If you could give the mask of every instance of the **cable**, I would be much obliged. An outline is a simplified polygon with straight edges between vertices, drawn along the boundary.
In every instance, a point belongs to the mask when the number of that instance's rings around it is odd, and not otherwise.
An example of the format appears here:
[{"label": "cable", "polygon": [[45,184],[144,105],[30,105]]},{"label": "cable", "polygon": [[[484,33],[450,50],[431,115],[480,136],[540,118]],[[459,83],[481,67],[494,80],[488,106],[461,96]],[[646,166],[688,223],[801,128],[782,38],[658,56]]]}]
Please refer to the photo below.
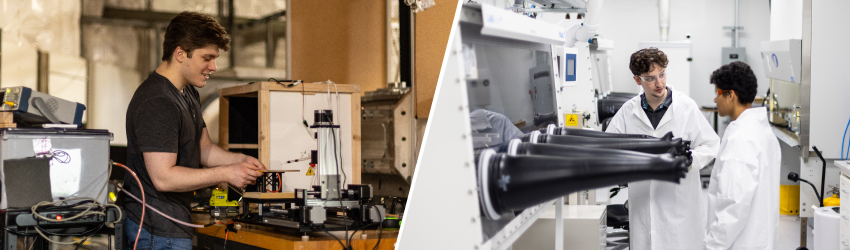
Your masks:
[{"label": "cable", "polygon": [[[846,159],[850,158],[850,140],[847,140],[847,151],[845,155],[844,153],[844,160],[848,160]],[[847,127],[848,126],[850,126],[850,119],[847,120],[847,126],[846,126],[844,128],[844,136],[847,136]],[[841,141],[841,150],[843,153],[844,149],[844,139],[842,136]]]},{"label": "cable", "polygon": [[222,249],[222,250],[226,249],[226,245],[228,238],[229,231],[226,230],[225,235],[224,243]]},{"label": "cable", "polygon": [[[844,152],[844,140],[846,136],[847,138],[847,128],[850,128],[850,119],[847,119],[847,126],[844,126],[844,135],[841,136],[841,160],[847,160],[848,156],[850,156],[850,155],[845,155]],[[850,145],[848,145],[847,148],[850,149]]]},{"label": "cable", "polygon": [[326,228],[322,228],[322,229],[324,232],[332,237],[337,240],[344,250],[345,249],[350,249],[345,245],[344,245],[342,241],[337,237],[329,232]]},{"label": "cable", "polygon": [[356,234],[356,232],[360,230],[363,230],[370,225],[367,225],[369,224],[362,226],[359,228],[355,229],[355,230],[348,239],[347,243],[350,247],[351,245],[351,241]]},{"label": "cable", "polygon": [[51,122],[49,123],[58,124],[62,124],[62,123],[54,114],[48,107],[48,106],[45,102],[41,97],[36,97],[32,99],[33,106],[46,118]]},{"label": "cable", "polygon": [[[373,250],[376,250],[378,247],[380,243],[382,237],[382,233],[383,229],[382,227],[384,218],[380,218],[378,234],[378,240],[376,244],[373,248]],[[375,205],[370,205],[374,208],[379,211]],[[380,216],[380,212],[378,212],[379,217]]]},{"label": "cable", "polygon": [[[106,210],[110,207],[114,207],[119,215],[113,223],[118,223],[124,218],[120,208],[113,204],[108,204],[102,207],[95,199],[88,197],[72,197],[74,198],[64,199],[56,202],[50,201],[46,201],[40,202],[31,207],[32,215],[38,220],[43,220],[51,222],[62,222],[62,220],[46,217],[40,214],[38,208],[45,207],[41,210],[54,211],[61,209],[79,209],[86,208],[82,211],[73,216],[62,219],[66,221],[73,220],[86,216],[97,215],[107,217]],[[83,242],[103,228],[105,221],[96,227],[80,233],[53,233],[43,228],[36,223],[34,226],[36,233],[48,241],[57,244],[75,244]],[[86,236],[81,240],[66,242],[54,241],[47,236],[45,232],[50,235],[61,236]],[[7,229],[7,231],[24,235],[32,235],[32,234],[16,232]],[[69,204],[70,201],[82,200],[80,202]],[[91,211],[95,208],[99,208],[99,210]]]},{"label": "cable", "polygon": [[[273,81],[285,87],[292,87],[297,85],[301,83],[303,81],[301,80],[278,80],[274,78],[269,78],[268,82],[269,81]],[[285,84],[282,82],[287,82],[290,84]]]},{"label": "cable", "polygon": [[[64,218],[61,220],[74,220],[81,217],[90,215],[94,214],[106,216],[105,212],[105,207],[112,206],[118,209],[119,216],[117,221],[114,222],[119,222],[123,215],[121,212],[119,207],[113,204],[108,204],[104,206],[104,210],[100,211],[90,212],[92,208],[100,207],[99,203],[93,199],[88,197],[77,197],[63,200],[56,202],[50,202],[44,201],[38,203],[32,207],[31,206],[31,211],[35,217],[44,220],[54,222],[62,222],[59,220],[43,216],[36,211],[39,207],[49,205],[58,206],[69,201],[85,199],[93,202],[88,205],[78,205],[70,206],[71,208],[78,209],[85,207],[87,209],[69,218]],[[63,206],[62,208],[69,207],[67,206]]]},{"label": "cable", "polygon": [[[337,137],[335,134],[334,125],[332,119],[329,119],[330,129],[332,133],[333,139],[333,145],[335,161],[338,172],[341,172],[344,178],[342,183],[338,183],[337,188],[338,193],[339,197],[338,197],[341,209],[343,207],[341,190],[341,186],[348,180],[343,169],[341,165],[342,163],[342,157],[337,150]],[[343,211],[344,218],[343,223],[345,227],[345,231],[346,239],[348,235],[347,212],[344,208]]]},{"label": "cable", "polygon": [[810,185],[813,189],[816,196],[820,202],[821,207],[823,207],[823,200],[818,192],[816,187],[815,186],[815,185],[808,181],[803,179],[800,179],[798,180],[806,183]]},{"label": "cable", "polygon": [[[337,184],[338,197],[341,209],[343,206],[342,199],[341,186],[347,182],[347,176],[342,166],[343,164],[343,158],[337,150],[337,140],[340,140],[340,146],[341,144],[341,138],[336,137],[333,120],[328,118],[333,139],[333,147],[335,160],[337,171],[343,175],[343,179],[342,183]],[[328,102],[329,108],[333,111],[332,101],[329,88],[332,83],[334,85],[336,97],[337,105],[336,113],[339,114],[340,106],[340,102],[338,90],[338,86],[332,81],[328,80],[327,82]],[[343,223],[345,227],[345,237],[348,238],[347,210],[343,209]]]},{"label": "cable", "polygon": [[[151,206],[143,203],[145,207],[172,221],[179,224],[190,227],[197,228],[202,228],[206,226],[204,225],[192,224],[181,221],[174,218],[165,214],[162,212]],[[124,189],[116,184],[112,183],[115,186],[121,191],[128,195],[130,197],[137,201],[142,202],[140,199],[134,196]]]},{"label": "cable", "polygon": [[[128,167],[122,164],[113,162],[114,165],[122,167],[126,169],[136,180],[139,186],[139,190],[141,193],[142,198],[140,202],[142,203],[142,210],[139,223],[139,227],[133,246],[133,250],[136,250],[137,245],[140,234],[143,227],[144,218],[145,212],[145,208],[147,205],[145,200],[144,189],[141,182],[135,172],[134,172]],[[137,201],[140,199],[134,197],[133,195],[128,192],[124,191],[124,193],[132,197]],[[119,187],[119,191],[124,189]],[[112,183],[117,187],[119,186]]]},{"label": "cable", "polygon": [[111,175],[112,169],[112,164],[108,164],[108,169],[106,181],[96,197],[95,196],[95,200],[100,200],[100,196],[108,185],[109,181],[109,176]]},{"label": "cable", "polygon": [[335,132],[333,128],[334,125],[332,121],[330,122],[331,128],[331,130],[334,141],[334,153],[335,159],[338,159],[337,164],[337,170],[341,172],[344,178],[342,184],[345,184],[347,181],[347,176],[344,171],[344,168],[342,168],[342,164],[343,158],[337,151],[337,138],[335,134]]},{"label": "cable", "polygon": [[75,249],[75,250],[79,250],[81,246],[85,243],[88,238],[85,238],[84,240],[79,243]]}]

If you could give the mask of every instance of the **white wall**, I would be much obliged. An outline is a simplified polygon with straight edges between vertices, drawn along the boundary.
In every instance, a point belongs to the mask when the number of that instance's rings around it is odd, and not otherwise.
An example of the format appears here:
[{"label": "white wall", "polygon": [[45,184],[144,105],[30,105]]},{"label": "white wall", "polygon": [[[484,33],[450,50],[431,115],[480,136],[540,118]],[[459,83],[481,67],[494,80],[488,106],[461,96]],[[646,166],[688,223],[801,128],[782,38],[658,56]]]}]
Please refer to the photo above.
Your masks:
[{"label": "white wall", "polygon": [[[685,41],[686,34],[690,34],[693,45],[693,61],[691,67],[691,97],[700,105],[713,107],[713,87],[709,82],[711,73],[721,66],[721,48],[732,46],[732,32],[721,27],[734,25],[734,0],[719,1],[705,0],[671,0],[670,5],[670,22],[669,41]],[[660,32],[658,26],[658,0],[604,0],[598,32],[600,36],[614,41],[615,49],[609,52],[612,72],[613,92],[635,92],[635,85],[628,67],[630,55],[639,49],[638,43],[644,41],[660,41]],[[745,27],[739,34],[739,46],[747,48],[748,63],[754,70],[759,84],[758,95],[763,95],[769,87],[769,79],[763,75],[759,49],[760,42],[770,40],[770,13],[768,1],[740,1],[739,18],[739,25]],[[551,22],[557,22],[565,17],[563,13],[543,13],[538,17]],[[485,1],[500,7],[510,6],[513,0],[490,0]],[[802,1],[800,0],[783,0],[787,1]]]},{"label": "white wall", "polygon": [[[686,34],[690,34],[693,45],[691,69],[691,97],[700,105],[713,107],[713,87],[710,83],[710,74],[721,66],[721,48],[731,46],[732,32],[721,28],[734,25],[734,1],[720,1],[698,0],[692,1],[672,0],[670,4],[670,28],[669,37],[671,41],[685,40]],[[615,41],[615,49],[611,53],[613,87],[615,91],[633,92],[635,88],[628,66],[630,55],[638,49],[638,41],[656,41],[660,39],[658,24],[658,1],[608,0],[604,2],[599,35]],[[763,75],[758,43],[769,39],[769,11],[767,1],[740,1],[739,18],[739,25],[745,28],[739,35],[739,46],[747,48],[748,63],[753,68],[759,83],[758,94],[761,95],[766,92],[769,86],[769,80]]]},{"label": "white wall", "polygon": [[803,0],[771,0],[770,25],[770,40],[797,39],[802,39],[802,12]]}]

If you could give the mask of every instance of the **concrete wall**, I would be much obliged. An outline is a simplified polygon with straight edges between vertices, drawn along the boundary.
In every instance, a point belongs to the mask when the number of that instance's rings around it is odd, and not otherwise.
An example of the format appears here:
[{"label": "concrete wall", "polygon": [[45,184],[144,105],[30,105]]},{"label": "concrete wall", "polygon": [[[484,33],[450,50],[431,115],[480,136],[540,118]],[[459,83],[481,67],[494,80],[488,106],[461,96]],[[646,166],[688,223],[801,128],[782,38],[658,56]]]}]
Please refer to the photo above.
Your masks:
[{"label": "concrete wall", "polygon": [[[146,27],[137,27],[120,24],[98,24],[83,24],[82,54],[89,62],[89,117],[88,128],[106,129],[115,134],[112,145],[126,145],[125,119],[126,109],[135,90],[161,62],[157,56],[162,48],[156,41],[161,41],[165,32],[160,32],[157,39],[154,30]],[[255,39],[258,33],[264,33],[264,27],[256,27],[243,30],[245,36],[235,36],[237,53],[236,65],[248,67],[265,67],[265,48],[264,39]],[[152,2],[152,10],[175,13],[185,11],[195,11],[208,14],[217,14],[217,0],[182,1],[178,2],[172,1],[156,0]],[[257,18],[286,8],[286,0],[254,0],[237,2],[235,7],[237,16]],[[109,0],[99,4],[94,1],[84,1],[86,7],[85,14],[97,13],[96,9],[102,6],[117,8],[141,10],[145,9],[145,1],[137,0],[133,1],[125,0],[119,1]],[[215,79],[210,79],[206,87],[199,90],[204,102],[208,96],[217,96],[217,89],[247,82]],[[213,141],[217,142],[218,104],[213,102],[203,114]],[[280,38],[276,50],[276,68],[286,68],[286,39]],[[232,64],[228,60],[229,52],[222,51],[221,57],[216,61],[219,70],[227,68]],[[256,31],[263,28],[262,32]]]},{"label": "concrete wall", "polygon": [[[87,90],[86,81],[86,61],[80,57],[80,34],[79,23],[81,6],[79,1],[62,1],[56,0],[34,1],[18,1],[3,1],[0,7],[0,29],[2,29],[2,39],[0,51],[0,86],[6,87],[17,86],[23,86],[38,90],[37,84],[38,72],[38,51],[46,53],[49,59],[47,64],[48,94],[71,101],[78,102],[87,105],[86,94]],[[87,121],[84,115],[83,122]]]}]

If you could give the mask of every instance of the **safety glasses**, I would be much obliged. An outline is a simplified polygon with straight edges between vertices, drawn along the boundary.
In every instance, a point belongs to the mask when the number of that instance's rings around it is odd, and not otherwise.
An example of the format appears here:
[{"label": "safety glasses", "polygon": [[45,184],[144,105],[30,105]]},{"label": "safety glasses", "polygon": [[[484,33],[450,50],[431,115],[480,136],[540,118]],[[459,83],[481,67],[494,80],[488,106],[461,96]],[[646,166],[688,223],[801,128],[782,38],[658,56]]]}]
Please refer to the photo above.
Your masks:
[{"label": "safety glasses", "polygon": [[720,96],[725,94],[726,93],[730,92],[732,90],[717,90],[716,93],[715,99],[716,98]]},{"label": "safety glasses", "polygon": [[647,83],[654,82],[658,79],[666,79],[666,72],[662,72],[657,76],[636,76],[642,81]]}]

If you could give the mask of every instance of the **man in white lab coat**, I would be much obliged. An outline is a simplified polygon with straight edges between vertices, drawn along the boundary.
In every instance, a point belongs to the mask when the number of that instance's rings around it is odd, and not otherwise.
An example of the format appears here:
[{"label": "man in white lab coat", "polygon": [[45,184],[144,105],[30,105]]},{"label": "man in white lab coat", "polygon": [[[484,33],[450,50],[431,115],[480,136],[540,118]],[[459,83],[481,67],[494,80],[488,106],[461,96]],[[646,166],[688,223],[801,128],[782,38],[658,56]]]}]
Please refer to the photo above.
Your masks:
[{"label": "man in white lab coat", "polygon": [[642,87],[644,93],[631,99],[624,104],[613,118],[606,132],[652,135],[658,137],[672,131],[674,136],[691,141],[693,161],[692,168],[679,184],[652,180],[629,183],[630,249],[636,250],[693,249],[703,249],[705,230],[705,205],[700,198],[701,188],[699,171],[715,157],[719,142],[719,138],[699,109],[696,103],[689,97],[666,86],[666,68],[668,61],[666,55],[655,47],[637,51],[631,56],[630,67],[636,83]]},{"label": "man in white lab coat", "polygon": [[715,100],[720,116],[731,116],[732,121],[727,127],[721,142],[720,149],[712,172],[709,186],[707,231],[705,241],[707,249],[774,249],[779,212],[780,150],[778,142],[767,120],[767,110],[763,107],[752,108],[752,103],[757,91],[757,80],[750,67],[742,62],[732,62],[713,72],[710,79],[715,86],[716,96]]}]

